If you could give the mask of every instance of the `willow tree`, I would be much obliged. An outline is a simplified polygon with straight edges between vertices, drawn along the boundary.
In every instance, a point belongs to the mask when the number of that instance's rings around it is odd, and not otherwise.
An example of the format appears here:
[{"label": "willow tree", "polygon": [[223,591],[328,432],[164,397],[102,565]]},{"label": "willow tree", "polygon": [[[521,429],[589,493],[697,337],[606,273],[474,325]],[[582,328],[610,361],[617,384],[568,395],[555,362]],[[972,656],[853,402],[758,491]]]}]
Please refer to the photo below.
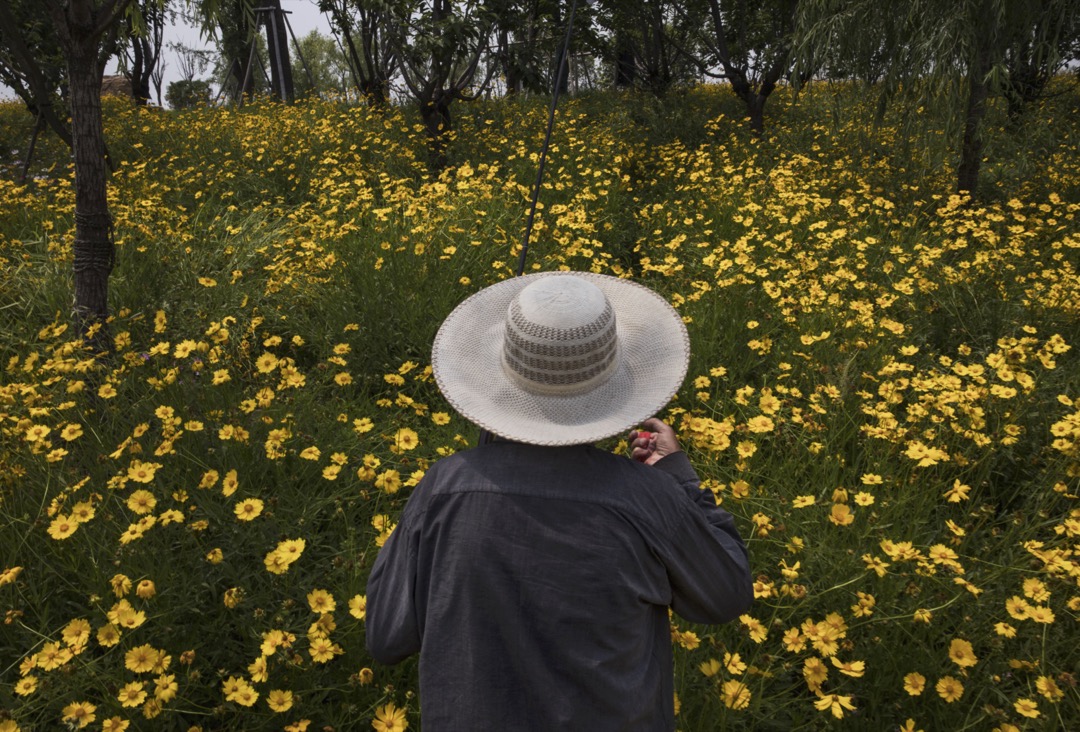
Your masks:
[{"label": "willow tree", "polygon": [[984,123],[989,97],[1008,90],[1010,51],[1021,41],[1036,64],[1054,63],[1061,56],[1063,34],[1075,31],[1080,4],[1074,0],[911,0],[903,4],[875,0],[802,0],[799,8],[796,52],[799,64],[809,69],[839,58],[855,76],[872,78],[871,67],[883,72],[878,87],[881,114],[890,100],[897,99],[909,110],[922,108],[938,110],[944,117],[946,134],[955,140],[957,152],[957,191],[975,195],[984,148]]}]

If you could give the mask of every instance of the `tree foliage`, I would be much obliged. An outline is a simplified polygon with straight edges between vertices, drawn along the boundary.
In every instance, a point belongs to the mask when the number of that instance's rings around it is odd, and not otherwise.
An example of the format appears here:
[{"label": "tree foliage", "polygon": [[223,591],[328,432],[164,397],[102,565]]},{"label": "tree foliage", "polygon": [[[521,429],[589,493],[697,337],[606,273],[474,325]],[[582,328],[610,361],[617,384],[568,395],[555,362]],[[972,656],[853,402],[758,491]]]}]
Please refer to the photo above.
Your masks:
[{"label": "tree foliage", "polygon": [[1062,61],[1077,32],[1080,5],[1073,0],[961,0],[946,3],[935,0],[913,0],[907,3],[883,3],[872,0],[803,0],[799,10],[798,55],[800,67],[807,71],[823,66],[871,81],[877,81],[880,114],[892,99],[901,99],[907,111],[931,107],[943,113],[946,134],[958,142],[957,190],[974,194],[983,150],[983,123],[988,97],[1004,94],[1018,100],[1040,88]]},{"label": "tree foliage", "polygon": [[377,106],[387,104],[390,94],[390,80],[396,67],[397,59],[390,37],[390,32],[396,12],[401,12],[400,8],[393,3],[370,0],[318,0],[318,8],[330,17],[332,30],[339,39],[353,83],[365,99]]},{"label": "tree foliage", "polygon": [[600,22],[604,27],[602,52],[606,55],[613,72],[613,81],[617,87],[635,87],[661,97],[673,86],[697,80],[707,63],[702,60],[708,52],[704,45],[700,30],[707,21],[707,8],[703,2],[673,2],[669,0],[645,0],[629,3],[606,0],[600,3]]},{"label": "tree foliage", "polygon": [[782,78],[789,75],[793,64],[792,49],[796,15],[800,0],[772,0],[760,3],[751,3],[746,0],[708,0],[714,35],[713,52],[733,90],[746,104],[753,131],[762,132],[765,103]]},{"label": "tree foliage", "polygon": [[60,97],[66,78],[66,63],[63,50],[48,15],[42,11],[38,3],[27,0],[11,0],[0,4],[0,81],[14,91],[32,114],[38,118],[38,128],[47,123],[70,147],[71,132],[62,109],[65,103]]},{"label": "tree foliage", "polygon": [[430,166],[437,171],[446,165],[445,151],[447,136],[452,130],[451,106],[456,100],[474,100],[479,90],[485,88],[495,68],[490,66],[483,79],[479,77],[480,63],[491,46],[494,18],[480,1],[433,0],[430,4],[411,0],[401,4],[394,18],[390,36],[397,62],[397,69],[411,97],[418,106],[429,140]]},{"label": "tree foliage", "polygon": [[297,40],[293,48],[298,59],[294,83],[297,97],[301,98],[322,92],[346,93],[353,85],[351,68],[348,59],[334,39],[314,30]]}]

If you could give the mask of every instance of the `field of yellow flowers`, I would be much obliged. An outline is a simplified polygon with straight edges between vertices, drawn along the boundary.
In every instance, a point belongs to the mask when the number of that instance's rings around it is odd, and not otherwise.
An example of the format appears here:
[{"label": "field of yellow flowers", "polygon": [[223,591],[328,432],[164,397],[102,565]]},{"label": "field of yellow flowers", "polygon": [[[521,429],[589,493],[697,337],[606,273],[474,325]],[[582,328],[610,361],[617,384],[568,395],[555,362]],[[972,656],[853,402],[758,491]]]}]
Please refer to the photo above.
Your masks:
[{"label": "field of yellow flowers", "polygon": [[[364,653],[365,580],[410,491],[434,460],[475,443],[478,432],[449,409],[430,376],[429,347],[440,321],[463,297],[514,272],[545,119],[544,101],[489,102],[460,108],[447,171],[428,174],[422,131],[406,110],[377,111],[325,102],[172,112],[107,105],[106,132],[118,169],[110,185],[119,261],[111,279],[113,357],[99,362],[80,349],[70,330],[73,187],[64,152],[47,141],[27,185],[19,185],[16,146],[24,147],[32,120],[11,104],[0,112],[0,319],[0,730],[420,730],[415,666],[380,667]],[[854,90],[828,86],[801,99],[777,98],[765,139],[748,137],[736,103],[721,88],[692,89],[658,107],[643,99],[605,94],[562,102],[529,259],[531,269],[572,268],[632,277],[664,294],[685,317],[693,347],[690,376],[667,412],[705,482],[748,538],[758,601],[738,622],[718,628],[672,620],[680,729],[1053,730],[1080,728],[1080,359],[1080,94],[1073,88],[1049,100],[1021,132],[991,131],[982,199],[972,206],[952,195],[947,141],[871,119]]]}]

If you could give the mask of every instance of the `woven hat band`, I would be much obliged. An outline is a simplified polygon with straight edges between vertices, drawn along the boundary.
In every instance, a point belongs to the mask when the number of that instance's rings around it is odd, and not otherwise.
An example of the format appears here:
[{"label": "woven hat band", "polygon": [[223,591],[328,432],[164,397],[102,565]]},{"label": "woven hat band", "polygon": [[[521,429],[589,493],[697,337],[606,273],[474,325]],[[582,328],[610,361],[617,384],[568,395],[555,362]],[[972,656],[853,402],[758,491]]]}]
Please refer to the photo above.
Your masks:
[{"label": "woven hat band", "polygon": [[546,280],[540,280],[522,290],[510,303],[506,317],[502,360],[504,371],[523,389],[536,394],[573,395],[586,393],[606,382],[618,366],[619,354],[614,310],[601,290],[590,282],[574,277],[567,276]]}]

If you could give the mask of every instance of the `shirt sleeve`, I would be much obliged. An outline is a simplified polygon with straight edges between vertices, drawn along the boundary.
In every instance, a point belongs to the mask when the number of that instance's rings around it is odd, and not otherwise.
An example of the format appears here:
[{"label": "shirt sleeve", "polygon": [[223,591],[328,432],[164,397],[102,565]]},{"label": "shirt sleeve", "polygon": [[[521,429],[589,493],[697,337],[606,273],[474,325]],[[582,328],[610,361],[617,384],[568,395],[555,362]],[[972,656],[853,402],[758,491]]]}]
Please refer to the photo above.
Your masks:
[{"label": "shirt sleeve", "polygon": [[379,552],[367,583],[367,598],[365,624],[367,649],[375,660],[385,664],[395,664],[420,650],[421,640],[415,603],[416,555],[413,537],[408,520],[408,506],[401,520]]},{"label": "shirt sleeve", "polygon": [[747,549],[737,530],[732,515],[717,505],[711,493],[700,488],[700,480],[684,452],[677,452],[664,457],[653,466],[674,476],[689,501],[663,538],[660,550],[672,587],[672,609],[687,621],[703,623],[721,623],[733,620],[749,608],[753,600],[753,589]]}]

